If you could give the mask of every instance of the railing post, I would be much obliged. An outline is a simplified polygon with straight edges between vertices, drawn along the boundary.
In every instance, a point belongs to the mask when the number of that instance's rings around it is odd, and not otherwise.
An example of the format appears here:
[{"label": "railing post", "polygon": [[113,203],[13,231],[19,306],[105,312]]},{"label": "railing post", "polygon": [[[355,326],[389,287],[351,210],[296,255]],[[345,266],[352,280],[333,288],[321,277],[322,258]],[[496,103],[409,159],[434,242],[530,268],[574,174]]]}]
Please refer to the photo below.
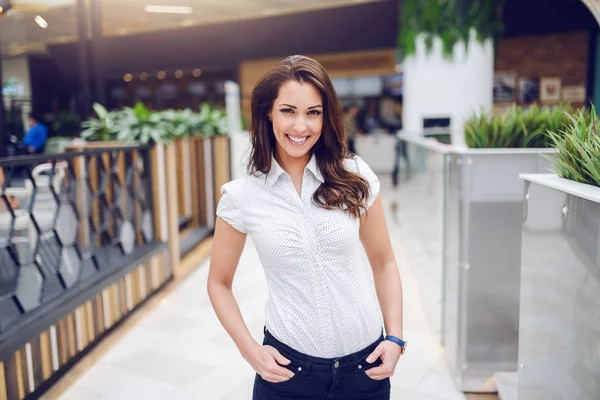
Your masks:
[{"label": "railing post", "polygon": [[180,251],[179,228],[178,196],[177,189],[177,160],[174,144],[166,145],[165,154],[166,193],[167,211],[168,237],[169,253],[171,269],[174,276],[176,279],[181,257]]},{"label": "railing post", "polygon": [[191,211],[193,220],[192,221],[192,227],[198,227],[205,224],[205,211],[203,214],[202,210],[205,210],[205,203],[202,196],[203,191],[200,190],[203,184],[204,179],[203,150],[203,138],[192,138],[190,141],[190,173],[191,185],[190,185],[192,197]]},{"label": "railing post", "polygon": [[228,136],[216,136],[213,140],[214,191],[214,211],[216,214],[216,208],[221,198],[221,194],[220,190],[221,186],[231,180],[230,140]]}]

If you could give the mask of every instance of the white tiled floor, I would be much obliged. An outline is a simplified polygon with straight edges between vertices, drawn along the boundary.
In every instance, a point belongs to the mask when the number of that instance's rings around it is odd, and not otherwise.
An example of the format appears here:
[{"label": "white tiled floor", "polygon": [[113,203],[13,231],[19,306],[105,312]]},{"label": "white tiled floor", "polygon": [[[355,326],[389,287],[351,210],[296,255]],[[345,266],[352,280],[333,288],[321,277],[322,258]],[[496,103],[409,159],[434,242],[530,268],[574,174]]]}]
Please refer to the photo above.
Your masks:
[{"label": "white tiled floor", "polygon": [[[200,266],[177,290],[162,302],[159,307],[147,316],[91,368],[62,396],[62,400],[196,399],[209,400],[250,400],[254,372],[241,356],[219,323],[211,307],[206,291],[208,261]],[[390,211],[388,218],[388,224],[404,285],[404,305],[405,335],[410,344],[407,354],[402,358],[392,379],[392,398],[400,400],[462,400],[466,397],[456,389],[446,366],[438,332],[439,322],[425,309],[439,302],[439,290],[434,287],[437,277],[424,278],[422,266],[415,263],[414,251],[407,252],[405,246],[412,229],[409,220],[399,224]],[[249,328],[257,341],[262,341],[263,311],[267,296],[267,289],[260,263],[252,242],[248,241],[234,283],[234,292]],[[388,179],[383,178],[385,199],[388,207],[395,195],[389,188]]]}]

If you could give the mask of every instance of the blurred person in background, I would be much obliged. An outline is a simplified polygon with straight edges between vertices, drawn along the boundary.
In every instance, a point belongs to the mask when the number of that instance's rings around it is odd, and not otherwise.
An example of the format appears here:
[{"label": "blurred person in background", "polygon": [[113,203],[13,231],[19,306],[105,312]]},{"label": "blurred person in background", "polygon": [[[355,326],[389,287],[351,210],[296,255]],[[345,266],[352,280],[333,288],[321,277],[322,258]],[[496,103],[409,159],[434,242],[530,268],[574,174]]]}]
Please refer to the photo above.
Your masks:
[{"label": "blurred person in background", "polygon": [[355,139],[357,132],[358,127],[357,124],[357,116],[359,111],[359,107],[356,103],[351,103],[348,107],[346,112],[344,116],[344,121],[346,133],[348,150],[353,154],[356,154],[355,145]]},{"label": "blurred person in background", "polygon": [[[285,59],[259,81],[252,93],[251,152],[249,167],[250,175],[223,185],[218,210],[207,290],[216,314],[244,358],[256,372],[253,391],[253,400],[322,399],[331,396],[337,400],[389,400],[391,395],[390,379],[404,350],[402,284],[386,223],[378,178],[361,157],[348,154],[342,109],[326,71],[317,61],[303,56],[293,56]],[[233,279],[248,235],[252,236],[264,269],[269,290],[262,345],[255,341],[248,329],[232,292]],[[371,265],[369,275],[362,264],[363,247]]]},{"label": "blurred person in background", "polygon": [[46,127],[43,123],[39,122],[38,118],[31,112],[28,116],[29,129],[23,139],[22,144],[23,151],[28,154],[41,153],[48,138],[48,131]]}]

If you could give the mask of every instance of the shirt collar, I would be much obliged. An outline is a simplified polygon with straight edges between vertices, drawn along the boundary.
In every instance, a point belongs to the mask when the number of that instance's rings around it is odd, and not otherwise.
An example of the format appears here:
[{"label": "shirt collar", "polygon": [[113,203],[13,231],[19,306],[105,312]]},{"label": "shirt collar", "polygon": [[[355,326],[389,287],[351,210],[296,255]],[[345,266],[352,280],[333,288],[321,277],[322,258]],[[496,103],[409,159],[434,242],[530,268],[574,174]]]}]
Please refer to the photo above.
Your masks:
[{"label": "shirt collar", "polygon": [[[272,156],[271,164],[271,168],[267,176],[266,181],[269,187],[273,186],[277,181],[282,174],[286,173],[284,169],[279,165],[274,156]],[[322,183],[324,183],[324,178],[318,167],[316,156],[313,154],[309,162],[305,168],[306,169],[310,170],[313,175],[317,179]]]},{"label": "shirt collar", "polygon": [[320,181],[321,183],[325,183],[324,178],[320,170],[317,161],[316,156],[313,152],[313,154],[306,168],[307,168],[313,173],[314,177]]}]

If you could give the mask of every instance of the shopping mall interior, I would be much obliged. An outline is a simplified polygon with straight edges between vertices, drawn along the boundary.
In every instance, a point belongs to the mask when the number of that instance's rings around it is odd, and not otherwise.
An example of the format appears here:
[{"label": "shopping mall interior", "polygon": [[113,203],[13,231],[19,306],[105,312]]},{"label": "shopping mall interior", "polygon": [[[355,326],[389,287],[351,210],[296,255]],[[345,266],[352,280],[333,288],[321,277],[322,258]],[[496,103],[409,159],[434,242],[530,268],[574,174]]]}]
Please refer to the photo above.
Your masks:
[{"label": "shopping mall interior", "polygon": [[[310,399],[285,392],[300,389],[310,370],[280,386],[263,380],[222,324],[209,289],[210,272],[218,263],[211,256],[217,243],[224,184],[247,179],[253,139],[252,95],[259,80],[288,55],[305,55],[321,64],[330,78],[344,114],[344,147],[364,160],[377,177],[390,241],[401,280],[403,338],[408,344],[389,381],[392,400],[600,400],[600,123],[594,105],[600,103],[600,0],[0,0],[0,400],[116,400],[145,399],[260,400],[255,385],[268,385],[282,399]],[[260,237],[248,233],[231,289],[250,334],[260,344],[263,340],[273,294]],[[371,278],[378,273],[372,259],[360,245],[360,264]],[[334,383],[327,399],[374,399],[334,395]]]}]

